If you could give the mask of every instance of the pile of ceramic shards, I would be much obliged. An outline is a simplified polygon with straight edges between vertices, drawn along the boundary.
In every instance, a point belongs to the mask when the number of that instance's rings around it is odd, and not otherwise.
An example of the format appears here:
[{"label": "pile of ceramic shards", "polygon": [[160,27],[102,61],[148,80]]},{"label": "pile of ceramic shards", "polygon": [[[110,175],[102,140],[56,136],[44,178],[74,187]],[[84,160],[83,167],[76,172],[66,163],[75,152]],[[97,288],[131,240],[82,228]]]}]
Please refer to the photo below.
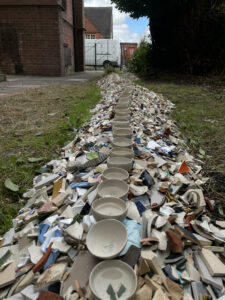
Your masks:
[{"label": "pile of ceramic shards", "polygon": [[134,78],[129,74],[119,75],[114,73],[101,79],[98,84],[102,92],[102,100],[92,111],[92,119],[79,129],[75,138],[62,149],[61,157],[51,161],[39,170],[39,175],[33,179],[33,187],[24,194],[26,204],[13,221],[13,226],[0,240],[0,299],[26,300],[31,299],[64,299],[68,300],[85,299],[119,300],[130,299],[152,300],[172,299],[179,300],[224,299],[225,261],[224,245],[225,241],[225,220],[212,218],[215,202],[205,196],[203,187],[207,180],[202,174],[202,161],[194,157],[182,138],[176,125],[170,118],[170,112],[175,109],[173,104],[161,96],[133,83]]}]

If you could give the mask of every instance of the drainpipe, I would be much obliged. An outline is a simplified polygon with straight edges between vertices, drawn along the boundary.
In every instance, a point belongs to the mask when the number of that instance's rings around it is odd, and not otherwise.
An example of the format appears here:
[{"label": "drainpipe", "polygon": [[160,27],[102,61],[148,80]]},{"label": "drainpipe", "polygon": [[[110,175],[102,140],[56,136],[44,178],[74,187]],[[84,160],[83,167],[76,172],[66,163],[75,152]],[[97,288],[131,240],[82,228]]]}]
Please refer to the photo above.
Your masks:
[{"label": "drainpipe", "polygon": [[74,70],[76,73],[76,43],[77,45],[76,40],[76,23],[75,8],[75,1],[77,0],[72,0],[72,4],[73,16],[73,31],[74,47]]}]

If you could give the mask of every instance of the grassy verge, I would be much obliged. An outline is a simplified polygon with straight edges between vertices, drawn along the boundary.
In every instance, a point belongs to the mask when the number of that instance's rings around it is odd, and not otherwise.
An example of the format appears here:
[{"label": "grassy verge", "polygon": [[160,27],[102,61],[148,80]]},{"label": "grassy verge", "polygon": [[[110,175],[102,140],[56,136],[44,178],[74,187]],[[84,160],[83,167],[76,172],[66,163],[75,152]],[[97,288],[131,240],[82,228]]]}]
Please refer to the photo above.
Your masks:
[{"label": "grassy verge", "polygon": [[[137,81],[137,83],[142,85],[155,92],[163,94],[168,99],[174,103],[176,107],[171,116],[176,122],[188,144],[198,157],[205,162],[204,167],[205,174],[211,178],[206,188],[211,199],[220,201],[225,199],[225,187],[224,183],[225,179],[225,164],[224,160],[225,152],[225,117],[225,87],[224,82],[205,80],[207,79],[196,82],[190,81],[177,82],[177,80],[173,80],[169,81],[165,80],[150,81],[144,80]],[[225,213],[225,200],[223,203]]]},{"label": "grassy verge", "polygon": [[[33,178],[36,175],[39,168],[51,159],[59,157],[61,146],[74,138],[76,129],[90,118],[90,110],[101,98],[100,91],[96,86],[96,81],[93,80],[85,83],[73,85],[54,85],[27,91],[22,94],[11,97],[1,99],[0,106],[1,111],[0,124],[0,235],[11,226],[11,218],[15,216],[23,203],[21,199],[22,194],[31,186]],[[19,192],[13,192],[6,188],[4,184],[6,179],[10,179],[15,184],[19,186]]]}]

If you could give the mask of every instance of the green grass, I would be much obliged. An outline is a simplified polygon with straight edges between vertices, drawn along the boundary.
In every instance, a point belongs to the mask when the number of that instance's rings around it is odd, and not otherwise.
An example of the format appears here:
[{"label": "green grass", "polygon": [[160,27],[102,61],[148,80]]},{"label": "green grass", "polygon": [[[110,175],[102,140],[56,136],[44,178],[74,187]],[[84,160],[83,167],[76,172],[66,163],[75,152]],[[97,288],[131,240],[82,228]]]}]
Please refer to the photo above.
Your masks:
[{"label": "green grass", "polygon": [[120,71],[112,66],[110,66],[104,70],[104,74],[107,75],[112,74],[110,73],[115,73],[119,75],[123,75],[125,73],[122,71]]},{"label": "green grass", "polygon": [[[72,140],[75,136],[77,128],[86,122],[91,116],[90,111],[99,101],[101,97],[100,90],[96,86],[96,81],[92,81],[77,85],[55,85],[28,91],[21,95],[14,96],[6,99],[1,104],[2,108],[9,106],[4,115],[5,117],[0,124],[0,210],[0,234],[2,234],[11,227],[11,218],[15,216],[24,203],[22,199],[22,195],[32,184],[33,177],[37,174],[37,170],[47,162],[54,158],[59,157],[61,147],[67,142]],[[12,192],[5,187],[4,182],[9,177],[13,182],[19,186],[19,192]],[[27,160],[30,158],[43,158],[41,162],[32,163]],[[35,134],[40,131],[40,136]]]},{"label": "green grass", "polygon": [[[212,199],[225,199],[225,189],[224,185],[225,175],[225,164],[224,160],[225,154],[225,117],[225,87],[224,82],[218,82],[207,80],[200,81],[196,84],[190,81],[177,82],[177,80],[171,81],[160,80],[152,81],[141,80],[136,82],[155,92],[162,94],[177,106],[171,115],[171,118],[175,120],[183,136],[186,140],[189,146],[194,152],[196,156],[205,162],[204,169],[205,174],[210,177],[210,187],[207,187],[209,195]],[[205,152],[205,156],[201,150],[202,148]]]}]

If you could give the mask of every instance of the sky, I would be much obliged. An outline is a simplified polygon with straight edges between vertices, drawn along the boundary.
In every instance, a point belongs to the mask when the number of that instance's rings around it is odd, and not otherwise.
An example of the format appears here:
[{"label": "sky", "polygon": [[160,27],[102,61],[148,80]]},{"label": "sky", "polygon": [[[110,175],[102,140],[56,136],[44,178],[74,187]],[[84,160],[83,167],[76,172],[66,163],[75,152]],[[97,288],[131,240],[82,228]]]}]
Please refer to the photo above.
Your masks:
[{"label": "sky", "polygon": [[88,6],[97,7],[112,6],[113,8],[113,21],[114,39],[116,39],[120,41],[121,42],[138,42],[145,37],[148,37],[149,33],[148,23],[149,23],[147,18],[141,18],[137,20],[135,19],[130,18],[128,14],[124,13],[122,13],[118,10],[116,9],[114,4],[112,4],[110,0],[84,0],[84,6]]}]

